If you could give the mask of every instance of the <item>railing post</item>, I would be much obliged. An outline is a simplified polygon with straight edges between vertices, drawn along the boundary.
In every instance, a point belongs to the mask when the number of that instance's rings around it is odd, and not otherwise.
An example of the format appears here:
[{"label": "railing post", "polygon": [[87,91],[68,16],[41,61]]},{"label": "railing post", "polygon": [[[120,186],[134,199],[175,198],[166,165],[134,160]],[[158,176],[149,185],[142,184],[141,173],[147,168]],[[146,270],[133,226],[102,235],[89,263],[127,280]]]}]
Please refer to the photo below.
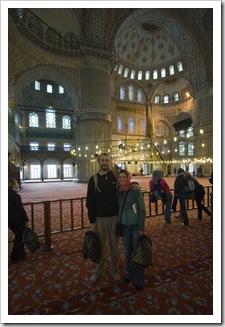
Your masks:
[{"label": "railing post", "polygon": [[53,247],[51,243],[51,225],[50,208],[50,202],[48,201],[44,201],[44,227],[45,245],[45,251],[50,251],[54,248]]}]

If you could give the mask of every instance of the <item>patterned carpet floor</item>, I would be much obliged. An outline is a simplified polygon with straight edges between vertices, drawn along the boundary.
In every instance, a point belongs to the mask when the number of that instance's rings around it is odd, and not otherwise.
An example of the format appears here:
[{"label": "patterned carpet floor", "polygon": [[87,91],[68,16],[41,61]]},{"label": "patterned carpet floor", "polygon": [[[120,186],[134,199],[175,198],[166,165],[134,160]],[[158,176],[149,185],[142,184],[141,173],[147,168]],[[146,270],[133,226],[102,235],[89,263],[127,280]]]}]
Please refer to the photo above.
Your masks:
[{"label": "patterned carpet floor", "polygon": [[[137,292],[133,284],[115,283],[113,279],[109,274],[109,247],[106,245],[106,265],[104,275],[94,284],[89,284],[89,279],[96,265],[88,259],[83,259],[82,248],[84,234],[88,229],[52,235],[53,252],[45,252],[42,247],[32,255],[27,250],[27,256],[25,260],[16,264],[9,262],[8,273],[8,315],[136,315],[213,315],[213,233],[210,229],[209,218],[204,212],[202,221],[195,221],[196,210],[189,211],[190,227],[181,227],[181,221],[172,214],[172,224],[167,227],[162,216],[147,218],[145,233],[151,237],[153,245],[152,252],[153,265],[146,269],[145,284],[143,292]],[[57,188],[57,192],[50,191],[49,186],[53,187],[54,183],[26,184],[21,193],[23,201],[31,201],[32,196],[39,200],[45,196],[44,189],[48,184],[48,193],[52,197],[62,194],[67,197],[62,188],[69,188],[69,182],[61,183],[62,189]],[[122,278],[124,274],[124,251],[121,237],[119,243],[119,268]],[[73,188],[79,188],[80,193],[83,185],[73,183]],[[83,193],[85,197],[87,183],[83,187]],[[9,252],[13,245],[9,242]],[[41,236],[40,241],[44,241]]]}]

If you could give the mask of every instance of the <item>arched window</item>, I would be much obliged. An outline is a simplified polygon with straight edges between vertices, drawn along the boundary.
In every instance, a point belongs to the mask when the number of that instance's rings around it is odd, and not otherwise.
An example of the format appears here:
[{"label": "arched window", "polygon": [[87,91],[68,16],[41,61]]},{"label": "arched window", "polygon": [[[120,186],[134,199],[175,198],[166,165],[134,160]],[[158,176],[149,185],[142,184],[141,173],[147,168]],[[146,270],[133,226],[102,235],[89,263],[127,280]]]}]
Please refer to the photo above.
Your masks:
[{"label": "arched window", "polygon": [[125,68],[124,75],[125,78],[127,78],[129,73],[129,68]]},{"label": "arched window", "polygon": [[129,120],[129,125],[128,123],[129,127],[129,132],[135,132],[136,127],[135,118],[134,117],[130,117]]},{"label": "arched window", "polygon": [[33,112],[29,114],[29,126],[32,127],[38,127],[38,114]]},{"label": "arched window", "polygon": [[145,80],[149,80],[150,78],[150,71],[149,70],[145,72]]},{"label": "arched window", "polygon": [[52,93],[53,92],[53,88],[51,84],[48,84],[47,87],[47,93]]},{"label": "arched window", "polygon": [[59,85],[59,94],[64,94],[64,88],[63,87]]},{"label": "arched window", "polygon": [[153,72],[153,79],[157,79],[158,77],[158,72],[159,71],[155,70]]},{"label": "arched window", "polygon": [[194,146],[193,142],[189,141],[188,144],[188,155],[190,156],[194,155]]},{"label": "arched window", "polygon": [[193,137],[194,133],[193,131],[193,127],[191,126],[192,127],[188,127],[187,132],[189,135],[189,137]]},{"label": "arched window", "polygon": [[160,101],[160,96],[159,95],[155,95],[155,99],[154,100],[155,104],[158,104]]},{"label": "arched window", "polygon": [[123,69],[123,65],[120,65],[119,67],[118,74],[122,74]]},{"label": "arched window", "polygon": [[128,87],[128,91],[129,101],[134,101],[134,89],[133,85],[129,85]]},{"label": "arched window", "polygon": [[145,132],[146,126],[146,120],[143,116],[143,118],[141,118],[141,132]]},{"label": "arched window", "polygon": [[142,80],[142,76],[143,72],[141,71],[139,71],[138,74],[138,80]]},{"label": "arched window", "polygon": [[170,98],[168,94],[164,95],[164,103],[167,104],[169,103],[169,100]]},{"label": "arched window", "polygon": [[46,127],[51,128],[56,128],[56,119],[55,110],[50,108],[49,107],[46,111]]},{"label": "arched window", "polygon": [[179,143],[179,154],[183,156],[184,154],[185,156],[185,144],[183,141]]},{"label": "arched window", "polygon": [[166,70],[167,69],[163,68],[161,70],[161,76],[162,78],[166,77]]},{"label": "arched window", "polygon": [[141,103],[142,103],[143,99],[143,93],[142,89],[139,88],[138,91],[138,102]]},{"label": "arched window", "polygon": [[179,72],[182,71],[183,71],[183,66],[181,62],[178,62],[177,64],[177,68]]},{"label": "arched window", "polygon": [[125,100],[125,88],[122,84],[122,86],[120,86],[120,100]]},{"label": "arched window", "polygon": [[35,90],[41,91],[40,90],[40,82],[39,81],[35,81]]},{"label": "arched window", "polygon": [[179,93],[178,92],[174,92],[173,95],[173,99],[175,102],[179,101]]},{"label": "arched window", "polygon": [[66,115],[67,116],[63,116],[62,121],[62,125],[63,129],[71,129],[71,118],[70,117]]},{"label": "arched window", "polygon": [[174,68],[174,66],[172,65],[169,66],[169,71],[170,75],[173,75],[175,73]]},{"label": "arched window", "polygon": [[118,116],[117,123],[117,128],[118,132],[122,132],[123,130],[123,120],[122,116]]},{"label": "arched window", "polygon": [[131,71],[131,79],[134,79],[135,77],[135,73],[136,73],[134,69],[132,70]]}]

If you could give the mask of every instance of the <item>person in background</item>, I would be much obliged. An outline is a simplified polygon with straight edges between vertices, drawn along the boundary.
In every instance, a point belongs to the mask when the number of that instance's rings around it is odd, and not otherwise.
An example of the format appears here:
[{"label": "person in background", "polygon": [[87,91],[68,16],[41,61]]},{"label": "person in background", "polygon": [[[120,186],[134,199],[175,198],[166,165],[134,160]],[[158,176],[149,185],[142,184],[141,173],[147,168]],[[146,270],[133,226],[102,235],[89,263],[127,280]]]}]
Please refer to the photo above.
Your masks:
[{"label": "person in background", "polygon": [[183,181],[185,177],[185,173],[184,169],[180,168],[179,167],[177,176],[174,182],[174,196],[177,196],[179,200],[180,204],[180,215],[182,216],[183,220],[182,226],[189,226],[189,219],[187,214],[186,205],[186,198],[183,185],[184,185]]},{"label": "person in background", "polygon": [[204,210],[210,217],[211,213],[208,209],[208,208],[204,206],[203,201],[205,193],[204,187],[199,182],[196,178],[191,176],[189,172],[186,172],[186,175],[193,180],[195,185],[194,196],[194,200],[196,201],[198,213],[198,216],[194,218],[194,219],[199,221],[202,220],[202,210]]},{"label": "person in background", "polygon": [[[211,197],[211,208],[210,223],[210,227],[212,231],[213,229],[213,192],[212,190]],[[212,170],[211,175],[209,179],[209,181],[213,186],[213,172]]]},{"label": "person in background", "polygon": [[[110,158],[108,153],[101,153],[98,158],[99,170],[97,173],[97,189],[95,186],[94,176],[90,177],[88,184],[87,193],[86,206],[88,211],[88,215],[91,230],[96,232],[100,239],[102,246],[102,250],[100,263],[96,265],[96,269],[90,278],[90,282],[92,283],[96,282],[103,272],[105,261],[105,246],[107,237],[108,237],[110,249],[110,274],[114,277],[115,282],[119,282],[121,279],[118,269],[118,237],[116,234],[116,225],[118,221],[118,213],[117,190],[117,181],[116,176],[110,168],[111,163]],[[138,185],[132,187],[139,189]]]},{"label": "person in background", "polygon": [[130,266],[131,256],[134,249],[137,244],[139,237],[144,235],[145,218],[146,214],[145,205],[143,197],[140,190],[130,189],[132,188],[131,177],[128,171],[122,168],[118,173],[118,193],[119,215],[119,220],[123,226],[123,241],[125,249],[126,267],[126,273],[124,278],[124,282],[128,283],[134,280],[136,290],[140,291],[143,290],[145,271],[145,267],[140,267],[132,269]]},{"label": "person in background", "polygon": [[163,174],[161,170],[154,170],[152,176],[152,178],[149,183],[149,188],[152,192],[154,183],[158,183],[159,182],[166,196],[165,201],[166,202],[162,201],[162,203],[166,205],[165,212],[165,218],[167,227],[170,223],[171,225],[171,208],[172,198],[172,194],[170,191],[169,186],[163,177]]},{"label": "person in background", "polygon": [[27,215],[22,203],[21,196],[17,192],[19,188],[19,185],[16,179],[10,178],[8,182],[8,226],[15,235],[14,242],[12,250],[10,257],[12,261],[17,262],[21,261],[21,260],[25,259],[26,255],[24,247],[24,243],[22,242],[23,234],[27,225],[28,219]]}]

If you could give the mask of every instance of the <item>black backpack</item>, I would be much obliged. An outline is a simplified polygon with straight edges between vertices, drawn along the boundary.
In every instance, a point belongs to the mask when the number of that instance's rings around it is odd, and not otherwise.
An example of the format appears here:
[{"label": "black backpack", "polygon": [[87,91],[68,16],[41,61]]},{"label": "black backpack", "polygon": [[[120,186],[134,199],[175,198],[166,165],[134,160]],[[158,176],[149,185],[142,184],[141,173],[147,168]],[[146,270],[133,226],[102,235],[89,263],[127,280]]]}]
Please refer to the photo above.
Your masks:
[{"label": "black backpack", "polygon": [[160,183],[160,180],[157,181],[159,182],[154,182],[153,184],[153,188],[152,192],[155,197],[156,200],[160,200],[165,201],[166,197],[166,195]]}]

